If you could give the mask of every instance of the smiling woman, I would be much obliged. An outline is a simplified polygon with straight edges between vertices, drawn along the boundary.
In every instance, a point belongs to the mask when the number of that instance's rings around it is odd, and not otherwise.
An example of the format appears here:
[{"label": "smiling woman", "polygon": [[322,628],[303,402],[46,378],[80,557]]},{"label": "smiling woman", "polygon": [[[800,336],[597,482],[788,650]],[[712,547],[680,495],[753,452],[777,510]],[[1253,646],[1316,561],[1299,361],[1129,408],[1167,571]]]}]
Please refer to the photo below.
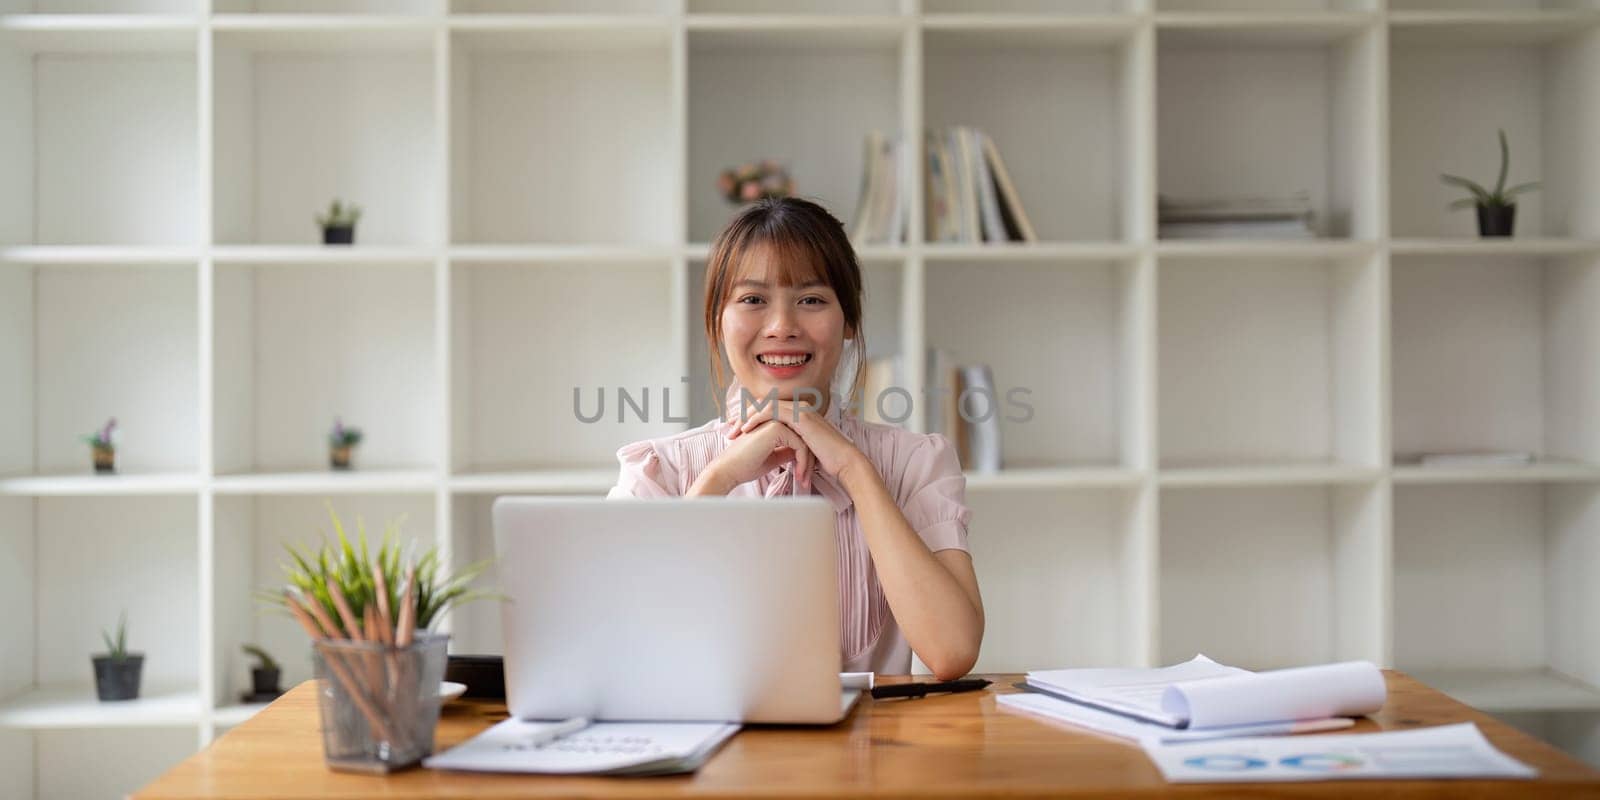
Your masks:
[{"label": "smiling woman", "polygon": [[[819,205],[790,198],[756,202],[732,220],[713,244],[706,277],[705,326],[718,395],[727,399],[720,418],[679,434],[633,443],[618,450],[621,474],[609,497],[822,495],[837,511],[842,665],[845,670],[908,673],[912,651],[941,679],[963,675],[976,662],[984,626],[982,603],[966,539],[971,513],[965,502],[965,480],[952,445],[942,434],[927,435],[861,420],[848,410],[835,388],[859,395],[864,352],[861,270],[840,222]],[[838,375],[848,345],[854,366],[848,381]],[[724,357],[735,375],[728,383],[721,366]]]}]

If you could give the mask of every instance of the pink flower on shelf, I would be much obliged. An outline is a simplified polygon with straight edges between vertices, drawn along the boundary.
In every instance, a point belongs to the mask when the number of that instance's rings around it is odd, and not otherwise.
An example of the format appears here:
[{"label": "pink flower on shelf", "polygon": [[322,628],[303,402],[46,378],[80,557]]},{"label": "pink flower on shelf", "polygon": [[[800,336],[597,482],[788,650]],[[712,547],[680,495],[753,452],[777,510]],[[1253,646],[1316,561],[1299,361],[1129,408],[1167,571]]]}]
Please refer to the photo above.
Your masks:
[{"label": "pink flower on shelf", "polygon": [[754,201],[760,199],[762,195],[762,187],[757,183],[753,181],[744,184],[741,189],[740,198],[746,201]]}]

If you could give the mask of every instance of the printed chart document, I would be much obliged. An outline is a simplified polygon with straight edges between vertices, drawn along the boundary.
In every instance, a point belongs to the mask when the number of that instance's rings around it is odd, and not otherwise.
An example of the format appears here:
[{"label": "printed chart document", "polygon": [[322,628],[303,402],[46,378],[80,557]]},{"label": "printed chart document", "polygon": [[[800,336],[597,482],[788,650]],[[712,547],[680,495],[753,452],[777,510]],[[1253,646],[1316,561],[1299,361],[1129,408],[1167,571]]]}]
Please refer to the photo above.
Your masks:
[{"label": "printed chart document", "polygon": [[1169,782],[1261,782],[1420,778],[1534,778],[1538,772],[1494,748],[1472,722],[1407,731],[1286,737],[1259,737],[1173,744],[1145,743],[1145,750]]},{"label": "printed chart document", "polygon": [[657,775],[694,772],[741,726],[727,723],[653,723],[595,722],[576,732],[549,740],[549,732],[563,723],[510,719],[500,722],[479,735],[443,753],[424,759],[424,767],[449,770],[567,774],[634,775]]},{"label": "printed chart document", "polygon": [[1030,688],[1049,695],[1172,728],[1205,729],[1368,715],[1382,707],[1388,691],[1380,670],[1369,662],[1346,662],[1257,673],[1216,663],[1202,654],[1189,661],[1170,667],[1151,669],[1076,669],[1029,672],[1026,681]]}]

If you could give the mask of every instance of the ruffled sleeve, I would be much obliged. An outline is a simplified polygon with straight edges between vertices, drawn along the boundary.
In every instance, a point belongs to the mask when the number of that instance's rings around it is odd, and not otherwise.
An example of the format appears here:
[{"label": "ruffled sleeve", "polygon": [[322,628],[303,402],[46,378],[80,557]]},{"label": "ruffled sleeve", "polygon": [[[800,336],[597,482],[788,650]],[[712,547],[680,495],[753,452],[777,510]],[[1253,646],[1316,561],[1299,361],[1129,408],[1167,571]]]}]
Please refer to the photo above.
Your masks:
[{"label": "ruffled sleeve", "polygon": [[624,446],[617,451],[620,468],[618,483],[608,492],[607,499],[674,497],[681,495],[678,469],[659,450],[658,443],[652,440],[644,440]]},{"label": "ruffled sleeve", "polygon": [[951,549],[968,550],[968,526],[972,513],[965,500],[966,477],[962,473],[956,450],[942,433],[927,436],[910,454],[905,465],[901,483],[909,492],[901,506],[908,522],[932,551]]}]

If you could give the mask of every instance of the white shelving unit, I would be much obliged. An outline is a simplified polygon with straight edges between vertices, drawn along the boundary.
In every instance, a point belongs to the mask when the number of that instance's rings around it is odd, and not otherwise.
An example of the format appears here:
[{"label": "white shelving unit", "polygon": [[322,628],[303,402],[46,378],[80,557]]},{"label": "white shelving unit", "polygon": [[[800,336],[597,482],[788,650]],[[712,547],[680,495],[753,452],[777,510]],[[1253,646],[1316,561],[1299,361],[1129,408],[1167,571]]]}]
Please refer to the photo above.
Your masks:
[{"label": "white shelving unit", "polygon": [[[374,527],[404,512],[407,536],[464,563],[492,552],[488,507],[501,493],[603,493],[615,479],[614,449],[710,416],[699,294],[710,239],[733,211],[710,188],[718,169],[753,157],[784,157],[801,188],[848,220],[856,205],[863,135],[969,123],[997,139],[1043,242],[987,246],[924,243],[922,215],[911,214],[906,244],[864,246],[871,355],[943,349],[991,364],[1000,385],[1030,387],[1034,419],[1004,426],[1007,470],[969,478],[975,554],[991,619],[979,670],[1171,662],[1197,650],[1253,668],[1352,657],[1412,670],[1496,712],[1595,711],[1600,705],[1600,601],[1589,577],[1600,557],[1600,77],[1600,3],[1593,0],[678,0],[0,0],[0,358],[0,606],[0,795],[105,796],[129,789],[257,709],[237,703],[248,672],[238,644],[260,641],[282,656],[291,683],[310,670],[299,634],[253,607],[252,589],[274,582],[281,545],[326,529],[325,501]],[[1157,241],[1156,195],[1309,190],[1323,237],[1313,242]],[[1522,204],[1517,238],[1480,242],[1437,172],[1490,177],[1497,127],[1509,132],[1513,181],[1544,181]],[[88,655],[126,607],[134,645],[147,653],[145,699],[120,707],[93,702]],[[1451,449],[1530,449],[1544,460],[1526,469],[1428,469],[1405,463],[1409,452]],[[337,195],[366,207],[356,247],[321,247],[310,215]],[[93,477],[78,436],[115,414],[125,430],[117,477]],[[367,430],[355,473],[329,473],[321,438],[336,414]],[[459,652],[496,649],[498,612],[485,603],[449,620]],[[616,422],[618,388],[650,390],[652,422]],[[76,768],[87,741],[115,767],[96,777]],[[604,388],[604,420],[576,421],[572,388],[587,414]]]}]

